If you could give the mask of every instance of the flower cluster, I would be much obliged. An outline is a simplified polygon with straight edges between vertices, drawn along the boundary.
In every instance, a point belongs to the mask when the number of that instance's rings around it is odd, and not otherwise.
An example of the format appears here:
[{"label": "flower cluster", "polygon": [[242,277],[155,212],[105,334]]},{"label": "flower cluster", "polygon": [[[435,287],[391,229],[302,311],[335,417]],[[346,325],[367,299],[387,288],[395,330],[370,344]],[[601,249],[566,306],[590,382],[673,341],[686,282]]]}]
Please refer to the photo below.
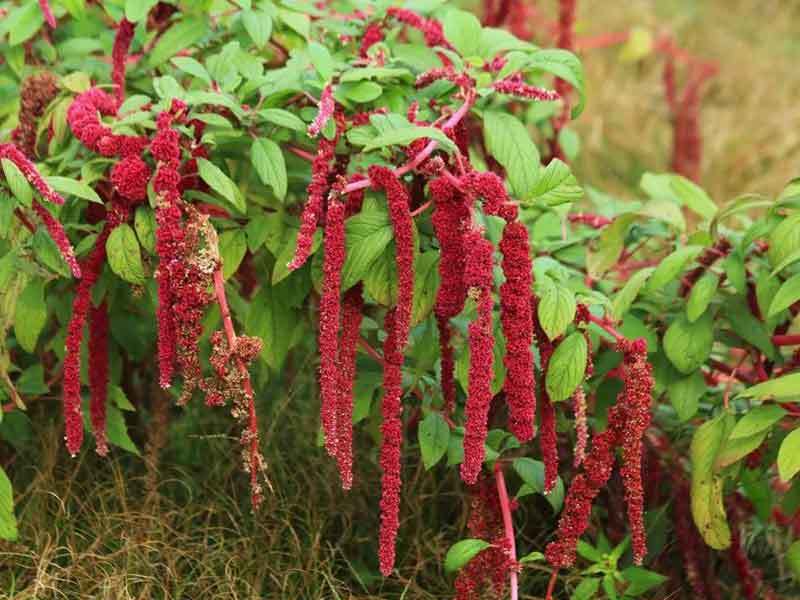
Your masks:
[{"label": "flower cluster", "polygon": [[125,96],[125,78],[127,55],[134,36],[134,23],[133,23],[124,18],[119,23],[112,50],[112,80],[115,86],[115,93],[118,104],[121,104]]},{"label": "flower cluster", "polygon": [[359,56],[362,58],[367,58],[369,49],[374,45],[383,41],[384,37],[383,27],[378,23],[370,23],[366,28],[363,35],[359,49]]},{"label": "flower cluster", "polygon": [[387,16],[394,18],[403,23],[423,33],[426,44],[431,47],[436,46],[451,47],[444,36],[442,24],[438,20],[425,18],[411,10],[397,7],[390,7],[387,11]]},{"label": "flower cluster", "polygon": [[93,87],[77,96],[70,106],[67,113],[67,120],[73,134],[78,139],[91,151],[100,152],[100,143],[103,138],[114,138],[113,131],[101,122],[99,115],[113,116],[117,114],[118,107],[116,99],[99,88]]},{"label": "flower cluster", "polygon": [[492,84],[492,86],[497,92],[522,98],[540,101],[554,101],[562,98],[558,92],[549,90],[528,84],[524,80],[521,73],[515,73]]},{"label": "flower cluster", "polygon": [[480,230],[473,229],[464,236],[464,246],[467,252],[464,279],[470,295],[477,302],[477,317],[468,327],[469,344],[469,363],[468,394],[465,411],[466,417],[464,440],[464,458],[460,470],[462,479],[469,484],[473,484],[477,481],[485,455],[484,445],[487,433],[487,420],[492,399],[493,357],[494,341],[492,319],[493,301],[492,297],[493,277],[493,247],[490,241],[484,238]]},{"label": "flower cluster", "polygon": [[589,434],[587,420],[587,408],[585,392],[582,385],[579,385],[572,396],[576,439],[573,464],[575,468],[580,467],[585,458]]},{"label": "flower cluster", "polygon": [[459,87],[464,89],[475,87],[475,80],[466,73],[462,72],[456,72],[452,67],[448,66],[449,67],[433,68],[419,75],[415,82],[415,88],[421,89],[430,85],[437,81],[446,80],[451,82]]},{"label": "flower cluster", "polygon": [[43,115],[50,102],[57,96],[59,90],[58,81],[55,75],[48,71],[44,71],[26,78],[21,85],[20,94],[19,124],[12,134],[12,138],[19,148],[30,158],[34,158],[36,154],[38,122]]},{"label": "flower cluster", "polygon": [[116,192],[124,198],[134,204],[141,202],[147,197],[147,185],[153,173],[150,168],[139,155],[133,154],[122,159],[113,166],[110,175],[110,180]]},{"label": "flower cluster", "polygon": [[108,344],[109,326],[108,307],[104,300],[99,306],[91,306],[89,313],[89,337],[88,341],[89,367],[88,371],[90,392],[90,419],[96,443],[96,450],[99,455],[104,456],[108,453],[108,445],[106,435],[106,404],[108,396],[109,374],[109,351]]},{"label": "flower cluster", "polygon": [[72,313],[68,327],[65,345],[65,354],[63,364],[63,378],[62,389],[67,448],[71,455],[75,456],[82,445],[84,431],[81,410],[80,380],[81,346],[84,325],[90,310],[92,288],[99,277],[106,257],[106,242],[112,230],[125,221],[129,215],[129,210],[120,204],[112,206],[108,213],[106,223],[96,239],[93,249],[83,264],[83,275],[79,283],[73,300]]},{"label": "flower cluster", "polygon": [[335,109],[335,102],[333,96],[333,86],[329,84],[324,87],[319,101],[318,112],[311,124],[308,127],[308,136],[313,137],[317,137],[329,120],[333,117]]}]

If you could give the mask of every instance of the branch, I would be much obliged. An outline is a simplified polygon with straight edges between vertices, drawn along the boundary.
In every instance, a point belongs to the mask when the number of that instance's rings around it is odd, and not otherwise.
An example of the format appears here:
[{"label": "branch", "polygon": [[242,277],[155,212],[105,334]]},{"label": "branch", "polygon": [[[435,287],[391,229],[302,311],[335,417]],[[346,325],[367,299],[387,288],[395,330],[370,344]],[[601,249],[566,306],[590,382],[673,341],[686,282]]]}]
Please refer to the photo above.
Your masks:
[{"label": "branch", "polygon": [[800,334],[795,334],[793,335],[774,335],[772,338],[772,342],[777,346],[800,346]]},{"label": "branch", "polygon": [[508,550],[512,564],[509,575],[510,579],[510,596],[511,600],[518,600],[518,576],[516,562],[516,556],[515,539],[509,499],[504,477],[502,466],[501,462],[496,462],[494,467],[496,482],[505,531],[506,538],[508,545]]}]

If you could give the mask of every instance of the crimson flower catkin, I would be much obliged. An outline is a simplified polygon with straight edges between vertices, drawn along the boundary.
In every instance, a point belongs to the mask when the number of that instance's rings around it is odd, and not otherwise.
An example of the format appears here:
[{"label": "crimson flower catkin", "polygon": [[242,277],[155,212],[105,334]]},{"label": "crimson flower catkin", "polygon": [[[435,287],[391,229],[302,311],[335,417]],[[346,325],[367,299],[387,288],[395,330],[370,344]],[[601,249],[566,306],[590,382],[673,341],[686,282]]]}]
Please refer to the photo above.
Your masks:
[{"label": "crimson flower catkin", "polygon": [[80,266],[74,252],[74,248],[69,240],[61,222],[54,217],[47,208],[37,201],[33,199],[31,207],[45,226],[51,238],[55,243],[61,255],[69,267],[74,277],[80,278],[82,274]]},{"label": "crimson flower catkin", "polygon": [[72,315],[68,324],[63,365],[63,378],[62,389],[67,448],[72,456],[76,455],[82,444],[84,432],[82,419],[80,387],[81,344],[83,336],[83,329],[91,304],[91,290],[100,275],[106,256],[106,242],[112,230],[127,219],[129,214],[128,209],[118,205],[108,211],[106,224],[96,239],[94,247],[83,265],[83,276],[78,284],[72,307]]},{"label": "crimson flower catkin", "polygon": [[579,468],[585,458],[588,441],[587,409],[585,392],[582,385],[579,385],[572,396],[576,439],[573,464],[575,468]]},{"label": "crimson flower catkin", "polygon": [[444,35],[442,24],[438,21],[434,19],[428,19],[411,10],[397,7],[390,7],[387,11],[387,16],[392,17],[409,26],[420,31],[424,37],[426,45],[431,46],[442,46],[451,48]]},{"label": "crimson flower catkin", "polygon": [[321,421],[325,439],[326,451],[332,456],[337,455],[338,440],[336,427],[337,423],[336,415],[339,391],[339,350],[338,337],[341,308],[340,288],[341,280],[341,272],[345,258],[345,237],[344,222],[345,206],[338,198],[330,197],[328,204],[325,225],[322,293],[319,306],[319,336],[321,407]]},{"label": "crimson flower catkin", "polygon": [[121,104],[125,96],[125,77],[127,56],[134,34],[134,24],[123,17],[119,24],[112,49],[112,80],[115,86],[115,93],[118,104]]},{"label": "crimson flower catkin", "polygon": [[484,445],[487,433],[487,420],[492,398],[492,385],[494,359],[493,355],[494,343],[492,320],[493,301],[492,296],[493,275],[492,244],[477,230],[472,230],[465,235],[464,243],[467,253],[465,272],[465,282],[469,289],[469,295],[477,301],[477,316],[468,329],[470,358],[469,363],[468,392],[466,404],[466,419],[464,439],[464,458],[460,470],[462,480],[469,484],[475,484],[480,473],[485,453]]},{"label": "crimson flower catkin", "polygon": [[107,305],[104,300],[99,306],[92,306],[89,311],[88,370],[90,393],[90,419],[96,443],[96,452],[104,457],[108,451],[108,446],[106,434],[106,404],[108,396],[109,374],[109,350],[108,346],[109,322]]},{"label": "crimson flower catkin", "polygon": [[[545,469],[545,482],[544,487],[546,493],[552,490],[557,482],[558,470],[558,453],[556,423],[555,410],[543,385],[540,406],[540,425],[539,442]],[[534,297],[531,301],[531,311],[536,342],[539,349],[542,378],[546,377],[549,361],[554,351],[554,345],[545,332],[539,320],[537,311],[538,299]]]},{"label": "crimson flower catkin", "polygon": [[622,435],[623,464],[621,470],[625,491],[632,542],[634,563],[641,564],[646,554],[646,536],[644,524],[644,496],[642,480],[643,437],[651,419],[650,407],[654,383],[651,366],[647,361],[647,344],[642,338],[633,341],[621,340],[618,344],[618,348],[623,354],[623,387],[620,400],[623,404],[626,414],[624,431]]},{"label": "crimson flower catkin", "polygon": [[333,117],[335,109],[335,102],[333,96],[333,86],[329,84],[324,87],[321,95],[318,107],[318,112],[311,124],[308,127],[308,135],[311,137],[316,137],[326,125],[329,120]]},{"label": "crimson flower catkin", "polygon": [[515,73],[492,84],[492,87],[499,93],[516,96],[525,99],[541,101],[553,101],[557,100],[561,97],[558,92],[549,90],[528,84],[523,79],[521,73]]},{"label": "crimson flower catkin", "polygon": [[533,355],[531,349],[533,334],[533,321],[530,299],[532,284],[532,266],[527,229],[520,221],[513,221],[505,225],[499,246],[502,256],[502,267],[506,280],[500,288],[501,323],[506,342],[504,361],[506,369],[505,391],[509,408],[509,430],[521,443],[533,439],[536,404]]},{"label": "crimson flower catkin", "polygon": [[370,23],[365,29],[359,49],[359,56],[362,58],[367,58],[369,49],[374,45],[384,40],[383,27],[378,23]]},{"label": "crimson flower catkin", "polygon": [[384,362],[383,383],[384,393],[381,408],[382,412],[380,462],[382,472],[380,510],[379,555],[380,571],[385,576],[390,575],[394,567],[396,539],[399,526],[400,493],[402,484],[401,463],[402,437],[402,371],[403,355],[399,348],[397,334],[396,307],[386,312],[384,323],[386,334],[383,348]]},{"label": "crimson flower catkin", "polygon": [[338,443],[336,456],[343,489],[348,490],[352,488],[353,474],[353,408],[354,404],[353,389],[356,373],[356,358],[363,307],[362,285],[360,283],[343,294],[341,337],[339,347],[339,384],[336,414],[336,427]]}]

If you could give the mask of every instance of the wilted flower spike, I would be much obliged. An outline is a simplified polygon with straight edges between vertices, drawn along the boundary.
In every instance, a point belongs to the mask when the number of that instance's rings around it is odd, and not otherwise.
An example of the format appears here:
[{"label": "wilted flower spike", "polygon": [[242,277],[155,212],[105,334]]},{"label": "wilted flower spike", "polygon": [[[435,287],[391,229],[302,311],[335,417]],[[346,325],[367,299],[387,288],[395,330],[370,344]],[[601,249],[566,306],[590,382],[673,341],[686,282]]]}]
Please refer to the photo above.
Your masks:
[{"label": "wilted flower spike", "polygon": [[344,204],[333,196],[329,201],[327,209],[324,242],[323,287],[320,301],[319,334],[321,409],[321,419],[327,453],[332,456],[337,456],[338,439],[336,427],[337,423],[336,416],[339,390],[339,349],[338,338],[341,309],[340,287],[342,267],[345,259]]},{"label": "wilted flower spike", "polygon": [[576,439],[573,464],[575,468],[580,467],[585,458],[588,441],[588,435],[586,396],[582,385],[579,385],[573,395],[573,407],[575,427]]},{"label": "wilted flower spike", "polygon": [[134,24],[123,17],[119,24],[112,49],[112,80],[116,87],[115,93],[117,102],[121,104],[125,96],[125,77],[127,56],[134,34]]},{"label": "wilted flower spike", "polygon": [[106,435],[106,404],[108,395],[109,375],[109,351],[108,346],[109,324],[108,312],[106,303],[104,300],[98,307],[91,307],[89,314],[88,366],[90,393],[90,418],[96,442],[96,452],[104,457],[108,451],[108,445]]},{"label": "wilted flower spike", "polygon": [[333,117],[335,109],[335,102],[333,96],[333,88],[331,84],[327,84],[323,90],[320,99],[318,107],[318,113],[312,122],[308,127],[308,135],[311,137],[317,137],[330,119]]},{"label": "wilted flower spike", "polygon": [[20,92],[20,107],[17,127],[12,133],[12,139],[23,153],[31,159],[35,158],[39,127],[39,121],[44,114],[51,101],[59,94],[58,78],[48,70],[29,76],[22,82]]},{"label": "wilted flower spike", "polygon": [[532,267],[527,229],[523,223],[514,221],[505,225],[499,246],[502,256],[502,266],[506,281],[500,288],[501,323],[506,343],[504,362],[506,369],[505,389],[509,408],[509,430],[521,443],[533,439],[536,405],[533,355],[531,349],[533,338],[533,319],[529,300],[532,287]]},{"label": "wilted flower spike", "polygon": [[384,360],[383,387],[384,391],[381,407],[382,412],[380,462],[382,472],[380,510],[379,555],[380,571],[385,576],[390,575],[394,567],[396,538],[399,527],[400,494],[402,482],[401,473],[402,421],[402,370],[403,356],[397,345],[396,328],[396,307],[388,311],[385,317],[384,326],[386,333],[383,350]]},{"label": "wilted flower spike", "polygon": [[465,272],[465,282],[477,303],[477,318],[468,326],[469,346],[469,362],[468,395],[466,403],[466,420],[464,438],[464,458],[460,470],[462,480],[469,484],[475,484],[480,473],[485,453],[484,445],[487,433],[487,420],[492,398],[493,358],[494,341],[492,322],[493,301],[492,297],[493,267],[492,259],[493,249],[491,242],[483,237],[479,230],[472,230],[466,234],[464,242],[467,253]]}]

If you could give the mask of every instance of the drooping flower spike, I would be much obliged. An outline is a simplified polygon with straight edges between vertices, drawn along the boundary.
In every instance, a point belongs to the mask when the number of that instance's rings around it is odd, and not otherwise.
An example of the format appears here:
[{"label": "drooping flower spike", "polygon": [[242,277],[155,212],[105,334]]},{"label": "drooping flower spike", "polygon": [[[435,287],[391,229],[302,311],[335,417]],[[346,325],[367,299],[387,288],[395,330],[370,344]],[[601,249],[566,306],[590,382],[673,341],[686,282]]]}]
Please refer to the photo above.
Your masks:
[{"label": "drooping flower spike", "polygon": [[115,94],[118,104],[121,104],[125,96],[125,83],[126,63],[129,49],[134,36],[134,24],[124,17],[119,23],[112,51],[112,80],[115,85]]},{"label": "drooping flower spike", "polygon": [[98,306],[91,306],[89,313],[88,368],[90,395],[90,419],[96,443],[96,450],[99,455],[104,456],[108,453],[108,445],[106,431],[106,405],[108,396],[109,374],[109,350],[108,346],[109,324],[108,308],[105,300]]}]

